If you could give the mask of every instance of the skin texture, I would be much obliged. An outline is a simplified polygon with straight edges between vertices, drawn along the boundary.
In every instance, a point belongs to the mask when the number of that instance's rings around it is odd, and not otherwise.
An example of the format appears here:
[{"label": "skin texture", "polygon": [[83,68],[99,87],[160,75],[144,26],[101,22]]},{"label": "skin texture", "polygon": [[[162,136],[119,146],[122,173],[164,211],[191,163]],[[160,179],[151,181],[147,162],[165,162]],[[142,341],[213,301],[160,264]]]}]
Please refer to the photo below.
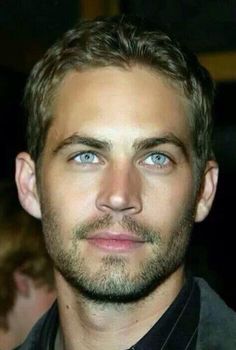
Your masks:
[{"label": "skin texture", "polygon": [[136,342],[159,318],[174,299],[184,283],[184,259],[193,222],[203,220],[209,211],[214,197],[217,180],[217,166],[212,160],[207,163],[200,190],[196,191],[194,171],[194,160],[188,119],[189,109],[187,101],[177,89],[167,83],[163,78],[143,67],[134,67],[128,70],[110,67],[68,73],[58,89],[54,105],[54,119],[50,128],[43,154],[40,172],[40,183],[36,184],[35,167],[28,154],[22,153],[17,158],[16,180],[22,205],[34,216],[42,217],[46,244],[56,267],[56,277],[64,343],[66,350],[75,349],[79,344],[82,349],[118,349],[127,348]]},{"label": "skin texture", "polygon": [[[56,103],[57,107],[55,113],[57,120],[49,133],[47,149],[53,152],[46,153],[42,167],[43,173],[47,173],[47,177],[43,178],[42,188],[47,188],[47,192],[42,192],[42,211],[46,241],[57,267],[73,286],[96,300],[115,301],[134,300],[147,292],[182,264],[191,226],[195,203],[192,194],[192,177],[189,155],[185,155],[180,147],[167,143],[158,148],[152,148],[139,151],[133,149],[133,145],[143,138],[162,137],[173,131],[168,118],[173,110],[179,119],[180,128],[174,133],[183,143],[187,153],[190,153],[189,146],[182,136],[189,133],[183,122],[185,115],[181,98],[173,99],[170,93],[164,96],[168,89],[161,83],[157,94],[150,97],[142,95],[146,85],[153,84],[154,91],[157,79],[145,71],[139,71],[138,77],[126,72],[117,72],[106,70],[107,82],[105,89],[101,89],[103,77],[102,72],[86,73],[80,81],[80,76],[72,75],[66,79],[59,93]],[[121,253],[115,253],[110,250],[106,253],[92,244],[86,238],[91,237],[101,230],[114,232],[114,237],[125,232],[132,232],[141,242],[138,247]],[[78,152],[91,150],[88,145],[82,145],[69,138],[77,132],[83,137],[87,136],[106,141],[109,145],[109,150],[93,147],[92,151],[96,151],[97,155],[86,153],[92,160],[82,164]],[[155,131],[156,113],[165,115],[167,122],[162,131]],[[150,155],[154,151],[165,152],[171,159],[162,155],[160,161],[155,165]],[[177,186],[183,175],[186,179],[185,188]],[[155,98],[160,99],[165,98],[157,112]],[[56,178],[63,173],[63,187],[60,180],[60,192]],[[139,100],[143,100],[140,107],[140,111],[137,116],[136,106]],[[78,83],[87,87],[82,95]],[[176,208],[172,209],[174,198],[179,198]],[[134,224],[144,225],[143,231],[139,226],[134,233]],[[81,116],[79,130],[76,129],[78,115]],[[63,203],[66,199],[69,211],[65,211]],[[143,129],[147,118],[148,122],[145,135]],[[130,87],[134,90],[130,101]],[[153,106],[147,117],[148,106]],[[69,195],[71,205],[70,210],[68,200]],[[81,224],[87,225],[81,230]],[[171,102],[166,109],[167,101]],[[59,135],[60,129],[64,134]],[[127,134],[124,138],[124,129]],[[105,99],[109,101],[108,107]],[[50,233],[56,232],[57,236]]]}]

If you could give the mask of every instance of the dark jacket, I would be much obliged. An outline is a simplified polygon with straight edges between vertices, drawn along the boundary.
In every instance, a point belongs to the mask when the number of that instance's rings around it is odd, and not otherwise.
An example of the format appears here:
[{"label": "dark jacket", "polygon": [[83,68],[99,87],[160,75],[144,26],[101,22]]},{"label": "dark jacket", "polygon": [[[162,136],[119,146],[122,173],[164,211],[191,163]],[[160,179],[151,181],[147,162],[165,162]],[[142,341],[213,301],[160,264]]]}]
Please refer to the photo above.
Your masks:
[{"label": "dark jacket", "polygon": [[[227,306],[224,302],[209,286],[203,279],[195,278],[195,279],[200,289],[200,317],[196,350],[236,350],[236,313]],[[37,346],[42,328],[45,327],[46,320],[50,317],[52,322],[46,322],[52,327],[54,321],[58,322],[58,315],[54,315],[57,311],[51,311],[51,314],[47,313],[38,321],[23,344],[15,350],[49,350],[45,348],[41,349]],[[175,350],[181,350],[180,348]],[[48,329],[45,330],[47,333]]]},{"label": "dark jacket", "polygon": [[224,302],[208,285],[204,280],[198,278],[197,282],[200,288],[201,296],[201,300],[200,317],[198,333],[197,350],[236,350],[236,313],[227,306]]}]

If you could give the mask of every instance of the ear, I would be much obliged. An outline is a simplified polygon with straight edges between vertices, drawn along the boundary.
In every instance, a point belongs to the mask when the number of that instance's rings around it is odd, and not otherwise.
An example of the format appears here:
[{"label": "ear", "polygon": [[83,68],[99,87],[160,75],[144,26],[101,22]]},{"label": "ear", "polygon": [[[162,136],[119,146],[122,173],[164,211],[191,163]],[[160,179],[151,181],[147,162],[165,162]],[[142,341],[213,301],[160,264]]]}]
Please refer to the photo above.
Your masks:
[{"label": "ear", "polygon": [[218,179],[218,174],[219,170],[218,165],[215,161],[211,160],[207,162],[207,164],[204,173],[199,194],[195,218],[195,222],[200,222],[204,220],[208,214],[212,206],[216,191]]},{"label": "ear", "polygon": [[24,152],[18,154],[16,158],[16,167],[15,178],[18,191],[19,200],[23,208],[30,214],[36,218],[41,218],[40,202],[37,190],[36,181],[35,164],[28,153]]},{"label": "ear", "polygon": [[23,273],[17,270],[16,270],[13,275],[14,280],[16,287],[17,292],[21,295],[25,297],[27,297],[30,295],[31,287],[31,282],[30,277],[29,277]]}]

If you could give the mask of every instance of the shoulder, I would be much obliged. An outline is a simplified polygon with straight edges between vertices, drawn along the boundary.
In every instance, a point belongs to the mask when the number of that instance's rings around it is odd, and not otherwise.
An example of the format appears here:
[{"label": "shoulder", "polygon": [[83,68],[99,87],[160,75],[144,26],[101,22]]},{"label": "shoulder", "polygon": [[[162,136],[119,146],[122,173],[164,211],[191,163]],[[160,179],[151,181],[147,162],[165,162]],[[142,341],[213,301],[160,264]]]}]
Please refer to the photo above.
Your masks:
[{"label": "shoulder", "polygon": [[198,349],[209,349],[209,345],[211,348],[218,349],[227,350],[236,349],[236,313],[226,305],[226,304],[214,290],[204,280],[199,278],[194,278],[200,290],[200,315],[198,335]]}]

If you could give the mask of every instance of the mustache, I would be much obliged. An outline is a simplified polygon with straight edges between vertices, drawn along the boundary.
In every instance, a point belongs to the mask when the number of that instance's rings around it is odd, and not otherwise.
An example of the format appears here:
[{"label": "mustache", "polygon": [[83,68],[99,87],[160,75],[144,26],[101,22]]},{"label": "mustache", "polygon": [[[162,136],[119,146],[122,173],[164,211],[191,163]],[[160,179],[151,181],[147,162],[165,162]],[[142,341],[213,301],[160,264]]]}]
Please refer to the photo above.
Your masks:
[{"label": "mustache", "polygon": [[[152,243],[158,243],[160,240],[160,233],[156,230],[152,229],[151,227],[137,222],[129,216],[124,216],[121,221],[115,222],[118,224],[124,229],[133,233],[139,238],[147,242]],[[98,230],[103,230],[111,228],[114,223],[113,217],[109,214],[107,214],[102,217],[88,221],[75,228],[74,232],[76,239],[85,239],[92,233]]]}]

